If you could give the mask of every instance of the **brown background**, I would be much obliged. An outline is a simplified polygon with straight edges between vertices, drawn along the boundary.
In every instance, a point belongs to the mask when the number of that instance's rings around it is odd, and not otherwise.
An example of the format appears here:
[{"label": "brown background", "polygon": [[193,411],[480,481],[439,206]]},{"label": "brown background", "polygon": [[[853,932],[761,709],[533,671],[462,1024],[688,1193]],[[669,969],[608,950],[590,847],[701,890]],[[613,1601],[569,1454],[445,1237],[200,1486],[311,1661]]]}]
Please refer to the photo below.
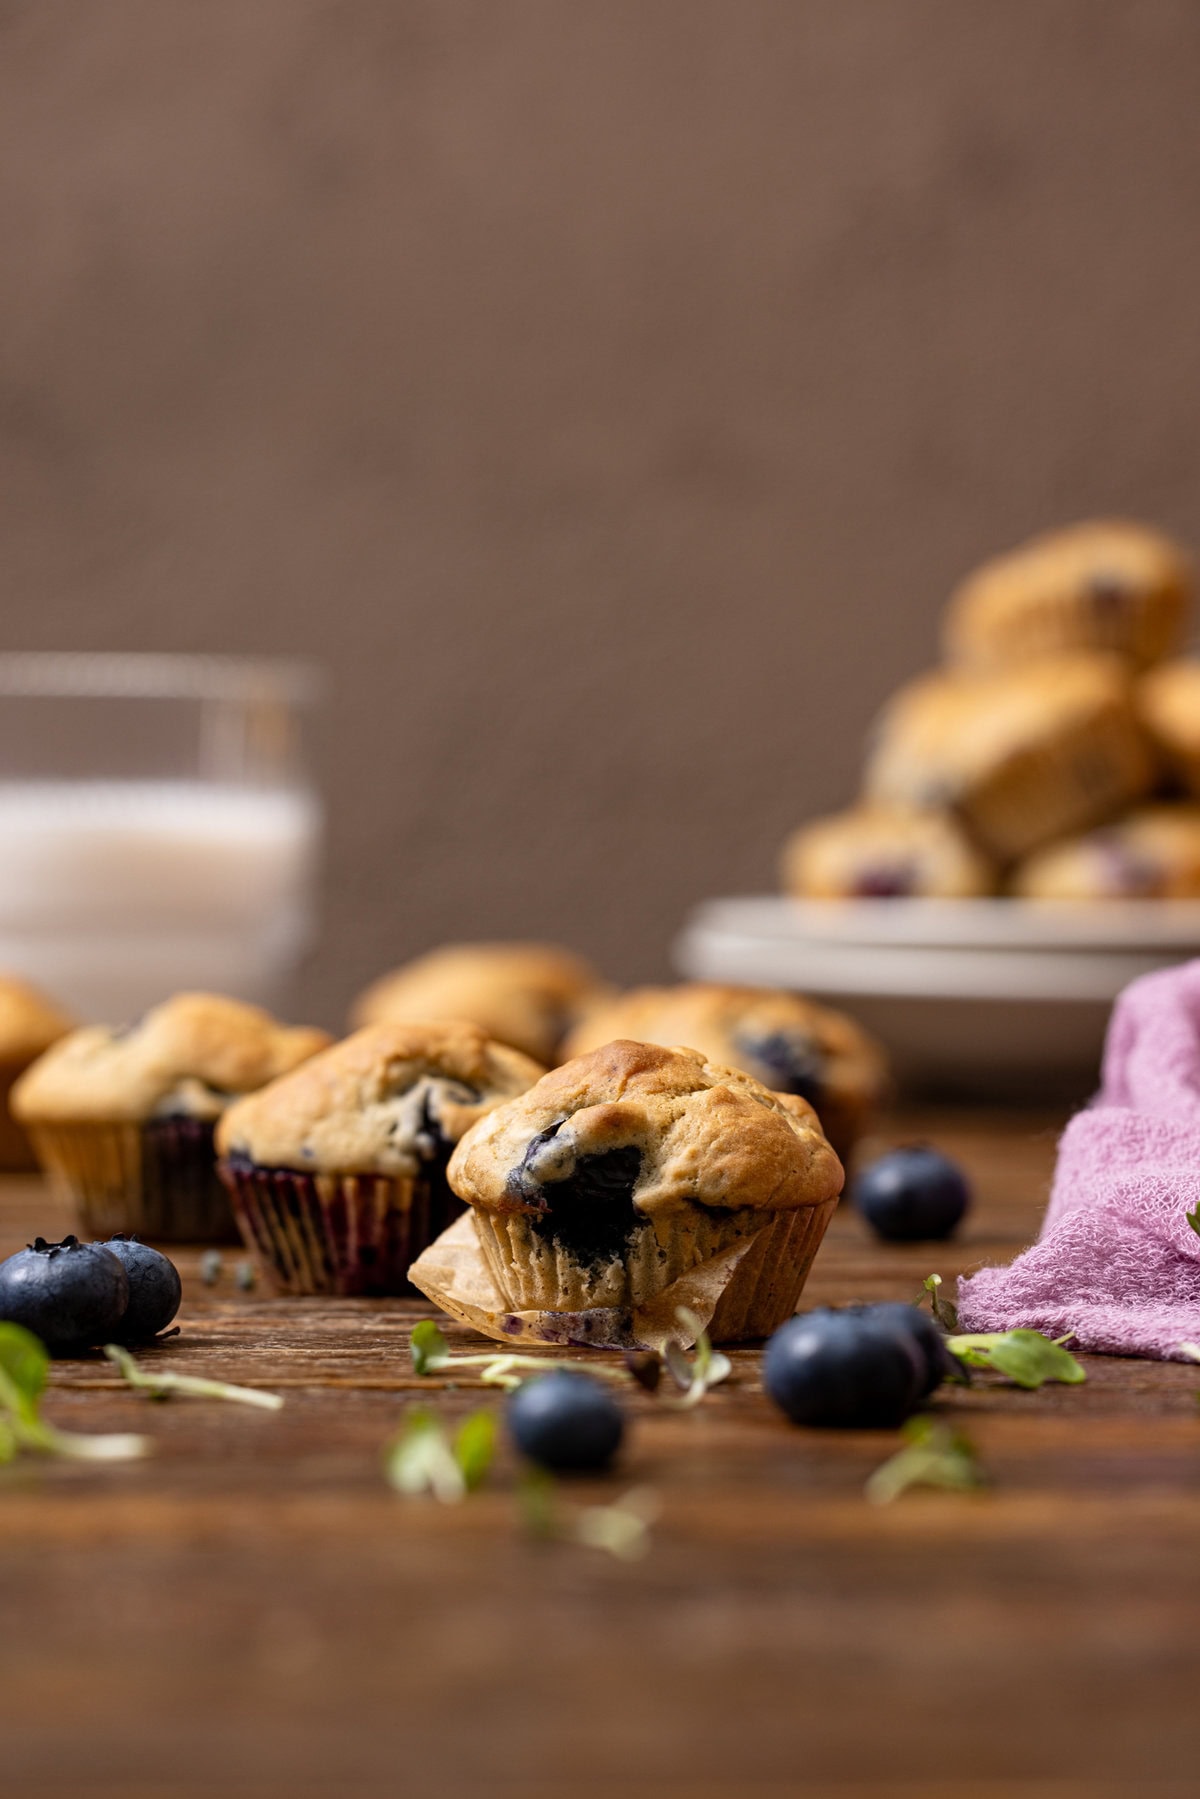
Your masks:
[{"label": "brown background", "polygon": [[333,813],[325,940],[307,1002],[326,1013],[381,964],[451,934],[547,932],[571,939],[626,978],[664,971],[669,936],[693,898],[769,885],[777,841],[791,823],[849,792],[867,719],[884,691],[931,656],[938,603],[963,565],[1037,525],[1094,509],[1127,509],[1197,536],[1200,10],[1189,0],[1006,0],[423,0],[0,0],[0,522],[6,646],[291,650],[322,658],[333,676],[325,776]]}]

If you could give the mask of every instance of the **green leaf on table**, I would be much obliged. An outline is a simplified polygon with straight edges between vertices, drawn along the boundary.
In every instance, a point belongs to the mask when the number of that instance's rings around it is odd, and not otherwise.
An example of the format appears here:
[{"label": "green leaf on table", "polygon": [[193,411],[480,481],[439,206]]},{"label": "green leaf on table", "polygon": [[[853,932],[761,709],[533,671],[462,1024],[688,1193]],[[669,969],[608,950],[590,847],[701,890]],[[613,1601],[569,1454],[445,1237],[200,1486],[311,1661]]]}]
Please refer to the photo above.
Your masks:
[{"label": "green leaf on table", "polygon": [[414,1371],[419,1375],[430,1373],[446,1365],[450,1358],[446,1339],[434,1321],[426,1319],[420,1322],[414,1327],[410,1337],[410,1350]]},{"label": "green leaf on table", "polygon": [[951,1301],[944,1297],[941,1291],[944,1284],[941,1276],[935,1273],[925,1278],[922,1287],[922,1294],[915,1303],[920,1304],[922,1296],[928,1294],[933,1318],[945,1330],[950,1333],[957,1331],[958,1325],[957,1309]]},{"label": "green leaf on table", "polygon": [[658,1517],[660,1509],[657,1495],[649,1488],[634,1488],[609,1505],[585,1507],[573,1520],[574,1540],[585,1546],[603,1550],[618,1559],[630,1561],[642,1558],[650,1547],[650,1527]]},{"label": "green leaf on table", "polygon": [[516,1494],[520,1519],[528,1535],[539,1540],[550,1540],[558,1534],[558,1524],[555,1507],[556,1481],[550,1472],[534,1464],[526,1464],[518,1475]]},{"label": "green leaf on table", "polygon": [[285,1404],[282,1396],[262,1390],[159,1369],[144,1370],[129,1352],[120,1345],[109,1344],[104,1346],[104,1354],[133,1389],[146,1392],[152,1399],[166,1399],[176,1394],[194,1397],[213,1398],[277,1411]]},{"label": "green leaf on table", "polygon": [[467,1491],[472,1493],[481,1485],[494,1459],[497,1436],[496,1418],[491,1411],[481,1410],[469,1415],[459,1427],[454,1440],[453,1452]]},{"label": "green leaf on table", "polygon": [[20,1325],[10,1322],[0,1323],[0,1404],[29,1418],[35,1418],[45,1387],[49,1362],[48,1352],[40,1339]]},{"label": "green leaf on table", "polygon": [[732,1371],[732,1364],[727,1356],[713,1349],[709,1336],[700,1319],[687,1308],[678,1307],[674,1316],[694,1340],[693,1356],[690,1360],[680,1344],[672,1340],[664,1347],[663,1358],[669,1372],[682,1391],[682,1397],[674,1401],[662,1401],[676,1409],[687,1409],[699,1404],[708,1390],[727,1379]]},{"label": "green leaf on table", "polygon": [[946,1348],[966,1365],[996,1372],[1022,1388],[1033,1390],[1048,1382],[1079,1384],[1086,1380],[1086,1371],[1059,1341],[1054,1341],[1033,1330],[1019,1329],[1007,1332],[949,1336]]},{"label": "green leaf on table", "polygon": [[865,1495],[872,1504],[888,1504],[915,1485],[962,1492],[977,1488],[985,1483],[974,1446],[967,1437],[946,1424],[926,1415],[910,1419],[903,1427],[904,1445],[875,1471],[866,1484]]},{"label": "green leaf on table", "polygon": [[1185,1218],[1195,1233],[1200,1234],[1200,1201],[1192,1211],[1185,1213]]}]

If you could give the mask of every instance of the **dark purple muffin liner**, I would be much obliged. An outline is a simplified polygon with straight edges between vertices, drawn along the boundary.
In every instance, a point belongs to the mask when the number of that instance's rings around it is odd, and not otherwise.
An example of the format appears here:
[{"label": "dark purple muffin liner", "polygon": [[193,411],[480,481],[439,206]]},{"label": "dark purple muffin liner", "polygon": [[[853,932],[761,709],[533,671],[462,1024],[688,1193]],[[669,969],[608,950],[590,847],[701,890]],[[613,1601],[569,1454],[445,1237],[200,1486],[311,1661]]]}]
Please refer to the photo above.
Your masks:
[{"label": "dark purple muffin liner", "polygon": [[213,1121],[181,1116],[152,1120],[144,1124],[142,1139],[142,1220],[139,1233],[169,1241],[237,1241],[237,1229],[228,1194],[217,1172]]},{"label": "dark purple muffin liner", "polygon": [[416,1177],[314,1175],[232,1159],[219,1165],[242,1236],[278,1292],[291,1295],[406,1296],[417,1292],[406,1279],[409,1266],[464,1208],[447,1186],[441,1166],[434,1164]]}]

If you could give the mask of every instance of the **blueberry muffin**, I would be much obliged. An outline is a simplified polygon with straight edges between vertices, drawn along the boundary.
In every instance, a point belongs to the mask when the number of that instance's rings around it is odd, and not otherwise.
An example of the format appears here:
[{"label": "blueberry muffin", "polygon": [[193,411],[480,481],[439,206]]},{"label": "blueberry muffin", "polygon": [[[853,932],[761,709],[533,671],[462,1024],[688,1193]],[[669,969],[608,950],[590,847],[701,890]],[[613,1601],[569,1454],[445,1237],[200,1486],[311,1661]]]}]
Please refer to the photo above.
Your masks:
[{"label": "blueberry muffin", "polygon": [[1118,658],[1080,654],[995,673],[937,672],[912,683],[893,699],[879,720],[866,774],[867,797],[885,806],[952,812],[982,849],[1000,862],[1014,860],[1058,836],[1105,821],[1148,791],[1156,773],[1153,756],[1135,717],[1125,668]]},{"label": "blueberry muffin", "polygon": [[882,1048],[847,1016],[789,992],[729,985],[692,983],[635,989],[596,1009],[568,1038],[564,1051],[569,1057],[583,1054],[619,1037],[662,1046],[686,1045],[720,1067],[738,1068],[772,1091],[799,1096],[814,1107],[826,1136],[843,1164],[887,1087],[887,1067]]},{"label": "blueberry muffin", "polygon": [[14,1083],[27,1068],[74,1027],[74,1021],[37,990],[17,978],[0,976],[0,1171],[27,1171],[38,1166],[28,1135],[10,1111],[10,1096]]},{"label": "blueberry muffin", "polygon": [[1140,718],[1167,767],[1189,792],[1200,796],[1200,660],[1183,659],[1167,663],[1146,675],[1137,686],[1136,703]]},{"label": "blueberry muffin", "polygon": [[1121,899],[1188,899],[1200,897],[1200,805],[1164,804],[1142,808],[1109,825],[1044,848],[1015,869],[1011,890],[1021,898],[1074,900]]},{"label": "blueberry muffin", "polygon": [[879,806],[863,805],[803,825],[786,840],[781,861],[784,889],[797,897],[818,898],[976,897],[996,892],[999,871],[948,813],[902,811]]},{"label": "blueberry muffin", "polygon": [[41,1165],[74,1202],[84,1231],[98,1237],[123,1232],[175,1242],[234,1237],[230,1205],[216,1173],[213,1137],[216,1122],[233,1101],[300,1064],[331,1041],[323,1030],[282,1026],[258,1008],[216,995],[182,994],[157,1007],[131,1028],[85,1027],[73,1031],[33,1064],[13,1087],[14,1114],[28,1129]]},{"label": "blueberry muffin", "polygon": [[417,1022],[463,1020],[475,1024],[496,1041],[507,1044],[544,1063],[554,1062],[562,1037],[589,1004],[611,991],[587,963],[565,949],[545,944],[510,942],[444,946],[383,976],[361,994],[352,1009],[351,1022],[356,1027],[382,1022]]},{"label": "blueberry muffin", "polygon": [[723,1340],[765,1336],[791,1315],[843,1184],[842,1167],[805,1100],[773,1093],[746,1074],[708,1063],[699,1052],[618,1040],[563,1064],[515,1100],[499,1107],[466,1134],[450,1160],[449,1181],[456,1194],[471,1205],[484,1256],[505,1303],[514,1311],[625,1312],[648,1303],[687,1272],[752,1238],[718,1304],[712,1334]]},{"label": "blueberry muffin", "polygon": [[1177,650],[1185,627],[1192,586],[1192,568],[1183,550],[1163,534],[1136,523],[1100,519],[1042,534],[977,569],[952,595],[943,630],[949,659],[981,667],[996,667],[1079,650],[1116,652],[1139,667],[1154,663]]},{"label": "blueberry muffin", "polygon": [[446,1162],[461,1136],[495,1106],[526,1091],[542,1074],[540,1065],[470,1024],[380,1024],[365,1028],[229,1110],[217,1131],[220,1165],[244,1238],[278,1290],[285,1293],[396,1294],[408,1293],[407,1270],[420,1252],[463,1210],[446,1185]]}]

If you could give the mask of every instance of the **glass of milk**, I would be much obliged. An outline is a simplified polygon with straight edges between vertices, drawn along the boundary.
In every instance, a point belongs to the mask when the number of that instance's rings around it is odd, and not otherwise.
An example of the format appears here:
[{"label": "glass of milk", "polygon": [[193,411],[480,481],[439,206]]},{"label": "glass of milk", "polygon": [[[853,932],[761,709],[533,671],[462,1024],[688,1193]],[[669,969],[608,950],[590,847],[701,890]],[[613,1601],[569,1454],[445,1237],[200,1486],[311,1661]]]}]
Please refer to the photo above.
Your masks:
[{"label": "glass of milk", "polygon": [[181,988],[213,990],[278,1008],[286,1005],[290,980],[312,940],[322,810],[306,766],[306,737],[319,682],[314,670],[292,662],[181,655],[28,653],[0,655],[0,972],[25,976],[83,1019],[120,1024]]}]

